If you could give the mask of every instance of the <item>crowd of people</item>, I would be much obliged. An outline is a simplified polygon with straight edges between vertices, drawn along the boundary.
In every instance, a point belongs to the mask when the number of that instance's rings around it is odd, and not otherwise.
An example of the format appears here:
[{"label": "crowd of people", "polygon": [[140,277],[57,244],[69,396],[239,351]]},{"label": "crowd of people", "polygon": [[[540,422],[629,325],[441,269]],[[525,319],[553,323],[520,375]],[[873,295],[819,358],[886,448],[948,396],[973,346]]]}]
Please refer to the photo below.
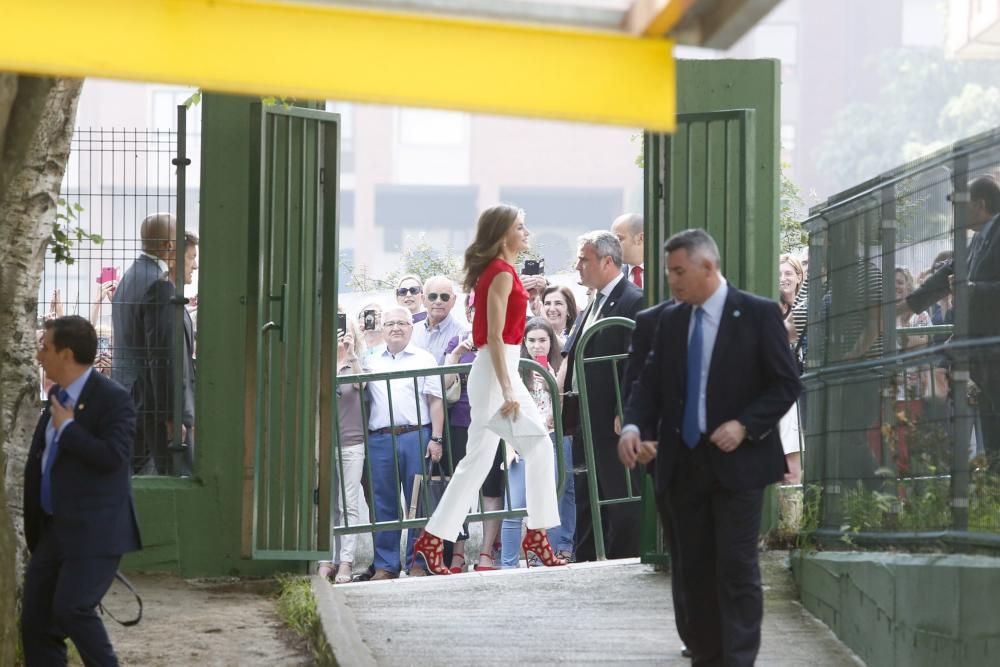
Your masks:
[{"label": "crowd of people", "polygon": [[[580,334],[603,317],[633,317],[642,305],[643,224],[641,216],[628,214],[613,221],[611,231],[595,230],[578,238],[579,285],[593,296],[578,303],[576,290],[550,281],[542,272],[516,276],[528,297],[523,322],[517,325],[517,357],[535,360],[543,369],[518,373],[542,422],[549,444],[546,453],[554,462],[561,447],[564,478],[552,480],[562,491],[557,499],[559,521],[547,531],[554,559],[567,562],[595,557],[591,528],[592,522],[576,402],[580,393],[569,362]],[[473,412],[469,397],[469,373],[423,375],[416,384],[410,379],[341,383],[338,395],[343,482],[337,493],[336,525],[358,523],[364,489],[371,494],[375,522],[398,520],[407,509],[416,507],[414,477],[436,475],[452,478],[468,451]],[[342,375],[355,375],[475,363],[483,353],[472,332],[478,309],[486,309],[486,296],[472,284],[460,295],[450,277],[404,275],[397,280],[394,304],[366,302],[338,334],[338,365]],[[589,412],[598,456],[598,480],[603,498],[626,497],[624,469],[615,457],[617,407],[610,364],[588,368]],[[427,569],[413,558],[414,530],[400,559],[400,531],[381,531],[375,534],[375,561],[367,572],[353,573],[356,538],[335,536],[332,558],[319,564],[319,572],[338,581],[393,578],[406,569],[409,576],[421,576]],[[442,559],[450,572],[519,567],[522,561],[521,537],[525,528],[521,519],[485,520],[481,552],[466,554],[464,529],[453,539],[443,540]],[[517,444],[504,441],[490,458],[474,502],[485,511],[527,508],[531,501],[524,457]],[[611,506],[605,518],[605,542],[614,556],[638,555],[638,504]],[[592,339],[586,355],[623,354],[629,349],[626,328],[600,330]],[[561,441],[556,442],[555,413],[560,412],[565,431]],[[541,553],[525,552],[527,566],[542,563]],[[365,432],[372,479],[365,475]],[[464,320],[452,313],[460,298],[464,306]]]}]

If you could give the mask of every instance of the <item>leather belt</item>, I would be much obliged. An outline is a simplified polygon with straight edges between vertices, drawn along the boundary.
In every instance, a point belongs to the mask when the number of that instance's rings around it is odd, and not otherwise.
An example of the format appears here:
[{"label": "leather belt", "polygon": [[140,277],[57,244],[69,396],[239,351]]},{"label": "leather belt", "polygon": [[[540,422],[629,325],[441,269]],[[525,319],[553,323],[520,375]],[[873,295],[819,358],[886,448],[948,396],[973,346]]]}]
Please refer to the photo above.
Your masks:
[{"label": "leather belt", "polygon": [[375,435],[399,435],[415,431],[426,427],[425,426],[407,425],[408,426],[388,427],[370,430],[370,434]]}]

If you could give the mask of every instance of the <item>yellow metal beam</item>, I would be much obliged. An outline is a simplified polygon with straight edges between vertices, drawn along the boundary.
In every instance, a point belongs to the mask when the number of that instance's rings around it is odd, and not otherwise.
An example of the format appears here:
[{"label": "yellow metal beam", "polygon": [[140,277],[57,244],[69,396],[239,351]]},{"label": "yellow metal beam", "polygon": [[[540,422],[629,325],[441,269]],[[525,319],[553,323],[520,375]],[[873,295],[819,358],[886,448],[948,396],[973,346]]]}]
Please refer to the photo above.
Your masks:
[{"label": "yellow metal beam", "polygon": [[623,125],[661,131],[673,131],[675,120],[675,76],[671,42],[602,32],[552,28],[268,0],[0,0],[3,34],[0,40],[0,71],[165,82],[199,86],[207,90],[311,99],[336,99]]}]

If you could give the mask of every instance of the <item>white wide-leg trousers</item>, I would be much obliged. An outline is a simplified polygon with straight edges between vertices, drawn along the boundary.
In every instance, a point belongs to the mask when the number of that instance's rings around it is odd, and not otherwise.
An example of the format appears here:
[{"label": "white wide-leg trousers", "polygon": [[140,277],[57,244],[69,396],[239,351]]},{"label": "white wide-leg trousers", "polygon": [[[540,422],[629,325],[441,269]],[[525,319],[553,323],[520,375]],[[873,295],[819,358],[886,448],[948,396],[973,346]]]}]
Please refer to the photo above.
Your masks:
[{"label": "white wide-leg trousers", "polygon": [[[471,414],[466,455],[459,463],[437,508],[426,525],[427,532],[448,540],[454,540],[460,533],[466,517],[476,503],[480,489],[494,461],[500,437],[486,428],[486,424],[503,404],[502,391],[491,361],[489,350],[482,347],[473,363],[468,382],[468,391]],[[527,526],[533,529],[546,529],[560,524],[555,482],[553,445],[547,434],[529,438],[520,438],[514,443],[509,443],[525,461]],[[544,425],[534,400],[525,386],[518,371],[520,356],[520,346],[504,345],[504,355],[515,398],[520,404],[519,419],[529,419]]]}]

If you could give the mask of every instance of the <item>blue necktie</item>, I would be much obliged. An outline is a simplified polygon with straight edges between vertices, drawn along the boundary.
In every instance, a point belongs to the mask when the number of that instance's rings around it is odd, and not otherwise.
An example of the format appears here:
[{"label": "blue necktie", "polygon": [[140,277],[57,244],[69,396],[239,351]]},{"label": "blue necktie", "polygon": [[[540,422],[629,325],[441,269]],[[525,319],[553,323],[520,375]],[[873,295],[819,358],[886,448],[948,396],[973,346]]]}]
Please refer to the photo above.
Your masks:
[{"label": "blue necktie", "polygon": [[[43,467],[41,483],[41,505],[43,510],[49,515],[53,514],[52,501],[51,478],[51,470],[58,453],[58,430],[56,430],[50,445],[51,449]],[[58,400],[60,404],[65,405],[69,401],[70,397],[69,393],[65,390],[60,390],[58,394]]]},{"label": "blue necktie", "polygon": [[702,326],[703,308],[697,307],[694,309],[695,323],[688,345],[687,358],[685,403],[682,427],[682,437],[684,442],[689,449],[696,447],[701,437],[701,430],[699,424],[700,386],[701,381],[703,346]]}]

